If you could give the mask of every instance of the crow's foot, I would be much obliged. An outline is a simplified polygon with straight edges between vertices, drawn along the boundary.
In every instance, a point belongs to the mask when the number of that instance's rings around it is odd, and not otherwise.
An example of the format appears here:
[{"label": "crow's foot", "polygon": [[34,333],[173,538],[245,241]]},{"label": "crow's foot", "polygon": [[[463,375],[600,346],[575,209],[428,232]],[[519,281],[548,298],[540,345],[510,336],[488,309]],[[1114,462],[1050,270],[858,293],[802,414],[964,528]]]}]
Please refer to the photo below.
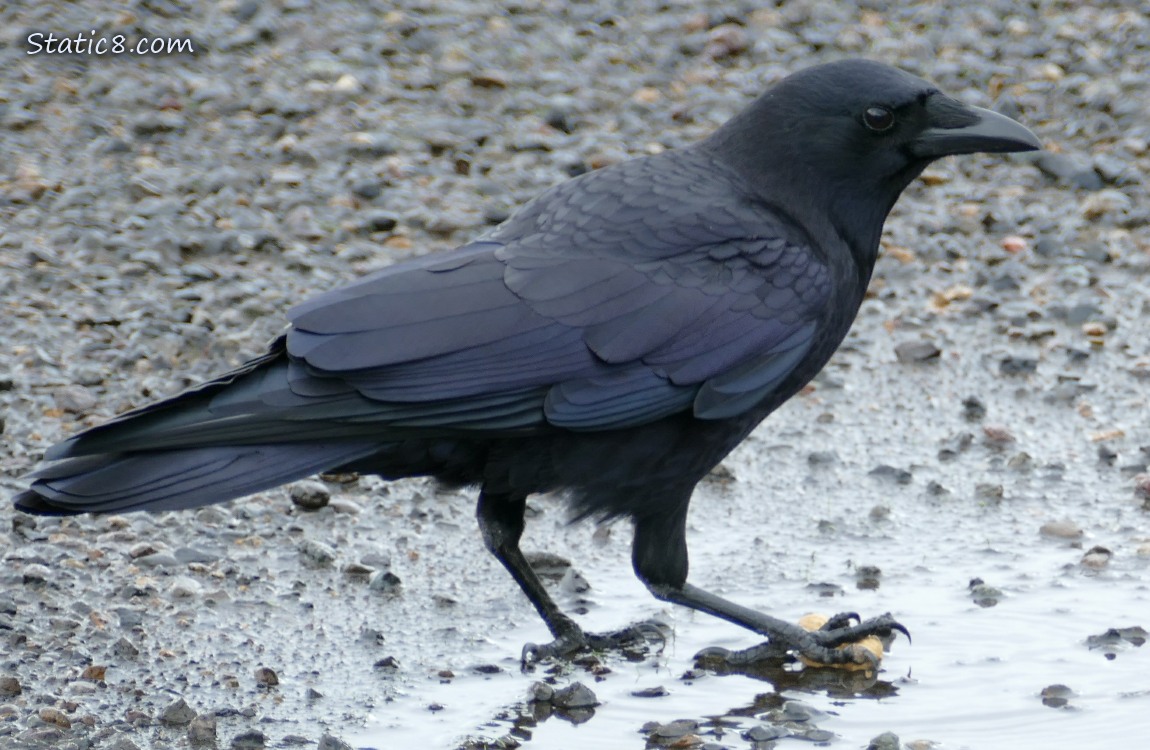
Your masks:
[{"label": "crow's foot", "polygon": [[883,639],[898,631],[910,638],[909,631],[888,613],[853,625],[850,623],[859,619],[856,613],[843,613],[830,618],[817,629],[809,630],[797,625],[772,631],[767,642],[738,651],[716,648],[705,649],[696,655],[696,661],[704,664],[717,661],[736,666],[767,662],[784,662],[796,659],[811,667],[836,667],[874,670],[878,667],[879,656],[860,642],[872,636]]},{"label": "crow's foot", "polygon": [[642,645],[654,641],[665,643],[669,634],[665,624],[655,620],[650,620],[631,625],[616,631],[605,633],[587,633],[573,623],[549,643],[543,644],[528,643],[524,646],[521,657],[521,665],[525,670],[540,662],[550,659],[568,659],[584,651],[607,651],[623,649]]}]

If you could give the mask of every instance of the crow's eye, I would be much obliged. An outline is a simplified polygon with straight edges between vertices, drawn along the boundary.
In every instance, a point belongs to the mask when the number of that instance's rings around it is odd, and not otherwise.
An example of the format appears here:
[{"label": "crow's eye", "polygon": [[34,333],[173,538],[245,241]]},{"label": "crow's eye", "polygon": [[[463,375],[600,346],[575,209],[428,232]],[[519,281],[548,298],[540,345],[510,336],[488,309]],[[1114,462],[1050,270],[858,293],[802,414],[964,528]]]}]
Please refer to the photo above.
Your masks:
[{"label": "crow's eye", "polygon": [[887,108],[879,106],[872,106],[865,111],[863,117],[864,124],[871,130],[875,132],[885,132],[894,126],[895,122],[894,114]]}]

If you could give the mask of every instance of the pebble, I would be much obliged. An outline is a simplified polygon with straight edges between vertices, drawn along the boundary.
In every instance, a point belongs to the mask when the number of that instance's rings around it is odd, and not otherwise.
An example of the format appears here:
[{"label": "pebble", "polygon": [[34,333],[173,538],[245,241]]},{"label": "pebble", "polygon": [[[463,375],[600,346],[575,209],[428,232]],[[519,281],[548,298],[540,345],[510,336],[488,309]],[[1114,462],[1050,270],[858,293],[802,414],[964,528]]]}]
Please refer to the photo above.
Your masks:
[{"label": "pebble", "polygon": [[179,698],[164,708],[161,712],[159,718],[162,723],[182,726],[188,724],[194,720],[197,714],[195,710],[188,705],[183,698]]},{"label": "pebble", "polygon": [[257,730],[250,730],[239,734],[234,737],[231,743],[232,750],[260,750],[266,746],[267,738],[263,733]]},{"label": "pebble", "polygon": [[1071,521],[1065,520],[1047,521],[1039,529],[1041,535],[1055,538],[1064,539],[1081,539],[1084,535],[1083,530],[1076,524]]},{"label": "pebble", "polygon": [[898,344],[895,348],[895,353],[898,361],[905,364],[926,362],[938,359],[942,351],[931,341],[912,341]]},{"label": "pebble", "polygon": [[40,720],[48,724],[52,724],[65,729],[71,728],[72,722],[64,712],[54,707],[46,707],[40,709],[37,714]]},{"label": "pebble", "polygon": [[650,733],[652,737],[658,738],[662,740],[675,739],[694,734],[699,728],[699,722],[687,719],[682,719],[656,725]]},{"label": "pebble", "polygon": [[529,687],[527,700],[530,702],[551,702],[555,691],[553,687],[545,683],[536,681]]},{"label": "pebble", "polygon": [[260,667],[255,670],[254,676],[257,684],[262,687],[274,687],[279,685],[279,679],[277,673],[269,667]]},{"label": "pebble", "polygon": [[139,746],[128,737],[119,737],[112,740],[111,744],[108,746],[108,750],[140,750]]},{"label": "pebble", "polygon": [[646,698],[655,698],[668,696],[670,693],[664,686],[656,686],[632,691],[631,695],[635,697]]},{"label": "pebble", "polygon": [[125,637],[120,637],[112,647],[112,654],[121,659],[134,659],[139,655],[140,651],[134,644]]},{"label": "pebble", "polygon": [[910,471],[883,464],[877,467],[868,472],[868,476],[885,481],[892,482],[901,485],[909,485],[913,480],[913,475]]},{"label": "pebble", "polygon": [[1113,556],[1113,552],[1107,548],[1099,545],[1095,545],[1082,558],[1080,562],[1085,568],[1097,571],[1106,568],[1109,564]]},{"label": "pebble", "polygon": [[97,405],[98,401],[96,396],[90,389],[80,385],[73,384],[64,387],[55,392],[55,400],[58,409],[75,414],[87,414]]},{"label": "pebble", "polygon": [[32,587],[39,587],[47,585],[52,576],[52,572],[44,565],[34,563],[25,565],[21,572],[22,581],[24,585]]},{"label": "pebble", "polygon": [[966,420],[972,422],[981,421],[986,415],[986,408],[982,401],[976,397],[971,396],[963,400],[962,404],[963,408],[963,415]]},{"label": "pebble", "polygon": [[1033,374],[1037,371],[1038,361],[1032,358],[1008,356],[999,362],[999,370],[1000,374],[1009,376],[1028,375]]},{"label": "pebble", "polygon": [[876,736],[872,738],[867,746],[866,750],[900,750],[901,746],[899,738],[895,733],[888,731]]},{"label": "pebble", "polygon": [[364,200],[373,200],[379,197],[383,191],[383,184],[380,180],[363,180],[352,185],[350,189],[353,195]]},{"label": "pebble", "polygon": [[335,550],[330,546],[324,543],[311,539],[305,539],[300,545],[299,550],[302,558],[305,563],[314,567],[327,567],[333,564],[336,558]]},{"label": "pebble", "polygon": [[320,739],[318,743],[317,750],[354,750],[351,745],[336,737],[330,734],[325,733]]},{"label": "pebble", "polygon": [[388,656],[375,662],[372,666],[376,669],[394,670],[399,669],[400,665],[397,659],[393,656]]},{"label": "pebble", "polygon": [[551,703],[558,707],[568,709],[591,708],[599,705],[599,701],[591,690],[580,682],[573,682],[568,686],[556,691],[551,699]]},{"label": "pebble", "polygon": [[1040,695],[1043,704],[1053,708],[1059,708],[1066,707],[1075,695],[1074,691],[1066,685],[1060,684],[1054,684],[1044,687],[1041,691]]},{"label": "pebble", "polygon": [[363,512],[363,507],[354,501],[343,498],[336,498],[331,500],[329,506],[335,513],[351,515],[357,515]]},{"label": "pebble", "polygon": [[0,698],[9,698],[20,695],[23,692],[21,684],[17,678],[10,676],[0,677]]},{"label": "pebble", "polygon": [[1005,489],[1003,485],[994,483],[975,483],[975,497],[980,500],[984,501],[999,502],[1005,497]]},{"label": "pebble", "polygon": [[369,589],[375,592],[386,595],[394,595],[402,592],[402,583],[400,578],[390,571],[380,571],[373,575],[369,582]]},{"label": "pebble", "polygon": [[210,564],[219,561],[221,556],[217,554],[197,548],[187,547],[180,547],[173,552],[173,557],[181,564],[185,565],[194,563],[205,564]]},{"label": "pebble", "polygon": [[968,587],[972,601],[980,607],[985,608],[989,608],[997,605],[1000,599],[1004,596],[1002,591],[992,586],[988,585],[980,578],[974,578],[969,582]]},{"label": "pebble", "polygon": [[[395,229],[399,222],[399,217],[392,213],[388,212],[372,212],[364,217],[362,224],[363,230],[368,233],[379,232],[389,232]],[[430,222],[423,220],[422,225],[430,230]],[[440,219],[434,219],[435,222]]]},{"label": "pebble", "polygon": [[764,743],[792,736],[792,731],[784,727],[760,724],[752,727],[741,734],[742,738],[755,743]]},{"label": "pebble", "polygon": [[191,745],[215,745],[217,738],[217,717],[207,714],[200,714],[191,720],[188,726],[186,736]]},{"label": "pebble", "polygon": [[157,552],[139,557],[134,562],[141,567],[153,568],[166,567],[173,567],[181,565],[181,561],[174,555],[166,552]]},{"label": "pebble", "polygon": [[291,487],[289,493],[292,502],[295,506],[307,511],[317,511],[328,505],[332,494],[323,483],[315,480],[304,480],[294,483]]},{"label": "pebble", "polygon": [[1077,188],[1090,191],[1103,189],[1104,185],[1102,178],[1095,171],[1092,166],[1067,155],[1051,151],[1042,151],[1034,160],[1035,165],[1046,174],[1053,178]]}]

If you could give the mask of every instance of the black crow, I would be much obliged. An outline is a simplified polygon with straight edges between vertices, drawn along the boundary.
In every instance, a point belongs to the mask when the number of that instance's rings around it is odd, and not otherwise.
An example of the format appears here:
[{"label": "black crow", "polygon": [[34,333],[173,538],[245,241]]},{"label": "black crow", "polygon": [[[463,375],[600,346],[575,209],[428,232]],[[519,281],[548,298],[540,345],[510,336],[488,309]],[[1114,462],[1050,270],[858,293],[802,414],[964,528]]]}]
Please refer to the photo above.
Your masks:
[{"label": "black crow", "polygon": [[138,409],[55,445],[16,506],[29,513],[64,514],[182,509],[225,501],[324,471],[359,471],[389,478],[429,475],[449,484],[479,486],[477,515],[485,545],[510,572],[550,628],[554,642],[525,649],[525,659],[567,654],[597,640],[560,611],[519,549],[527,495],[565,490],[577,516],[633,521],[633,569],[657,598],[725,618],[819,663],[863,662],[865,654],[833,646],[900,627],[888,614],[853,626],[847,618],[813,634],[690,585],[684,520],[694,486],[771,412],[801,389],[829,360],[852,324],[873,270],[884,219],[904,188],[934,159],[953,154],[1024,151],[1041,148],[1031,131],[1004,116],[957,102],[923,80],[875,61],[851,60],[811,67],[781,81],[705,140],[686,148],[627,161],[560,183],[526,204],[504,223],[455,251],[400,263],[290,309],[290,328],[263,355],[238,369],[167,400]]}]

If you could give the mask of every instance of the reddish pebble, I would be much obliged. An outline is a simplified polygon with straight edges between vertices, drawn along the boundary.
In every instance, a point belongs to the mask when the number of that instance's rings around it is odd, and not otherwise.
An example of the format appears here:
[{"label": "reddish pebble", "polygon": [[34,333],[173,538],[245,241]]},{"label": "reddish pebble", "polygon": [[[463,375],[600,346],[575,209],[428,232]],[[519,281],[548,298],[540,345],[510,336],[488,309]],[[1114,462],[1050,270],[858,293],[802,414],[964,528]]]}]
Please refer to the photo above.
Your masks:
[{"label": "reddish pebble", "polygon": [[1002,245],[1003,249],[1012,254],[1016,254],[1024,251],[1028,248],[1028,244],[1025,238],[1018,236],[1007,236],[1002,241]]}]

